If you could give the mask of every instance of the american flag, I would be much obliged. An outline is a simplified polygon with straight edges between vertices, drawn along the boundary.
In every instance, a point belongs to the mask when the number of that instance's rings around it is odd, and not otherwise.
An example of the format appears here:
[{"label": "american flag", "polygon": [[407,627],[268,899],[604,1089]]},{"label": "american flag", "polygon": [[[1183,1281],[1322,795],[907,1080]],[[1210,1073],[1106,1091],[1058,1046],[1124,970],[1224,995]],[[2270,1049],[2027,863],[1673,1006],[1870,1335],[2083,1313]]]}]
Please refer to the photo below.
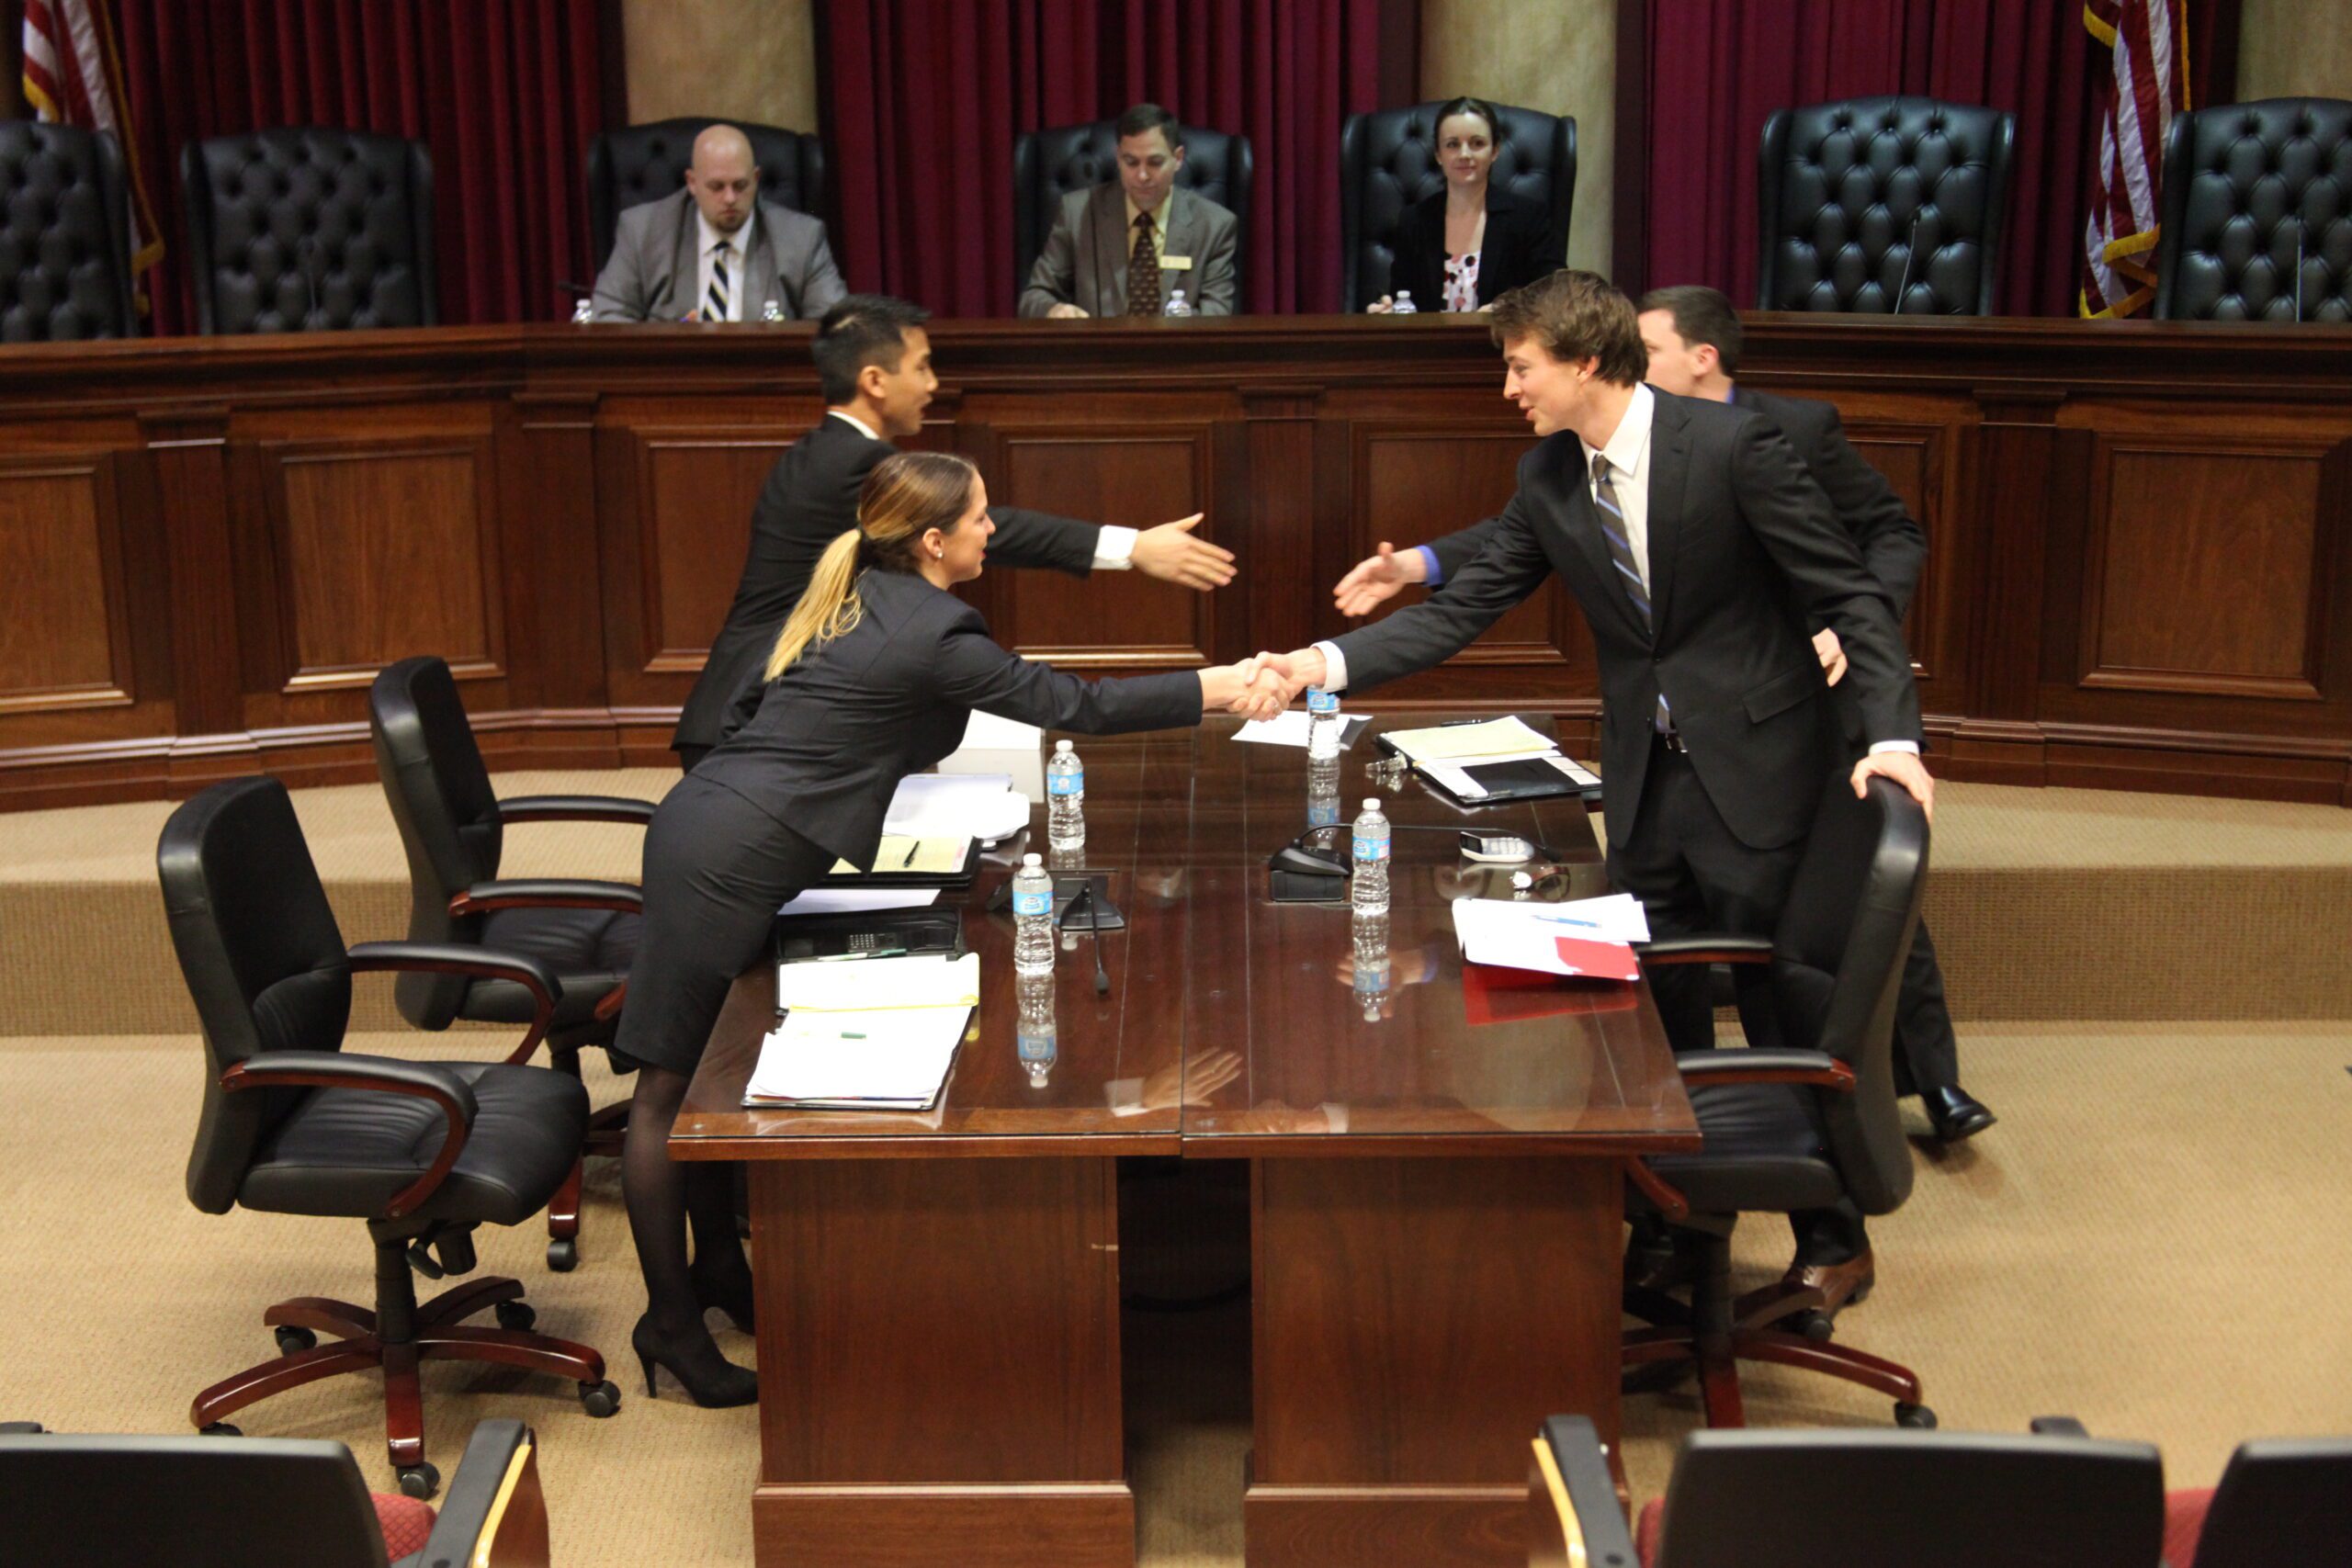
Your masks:
[{"label": "american flag", "polygon": [[161,256],[162,247],[143,187],[134,145],[118,107],[121,96],[119,55],[103,0],[25,0],[22,42],[23,89],[37,119],[111,133],[121,146],[133,193],[129,217],[134,272],[146,268]]},{"label": "american flag", "polygon": [[2160,185],[2165,140],[2174,114],[2188,108],[2187,0],[2085,0],[2084,25],[2111,52],[2112,78],[2102,89],[2098,186],[2085,232],[2086,254],[2080,312],[2085,317],[2111,319],[2132,315],[2153,299],[2155,285],[2154,254],[2158,241]]}]

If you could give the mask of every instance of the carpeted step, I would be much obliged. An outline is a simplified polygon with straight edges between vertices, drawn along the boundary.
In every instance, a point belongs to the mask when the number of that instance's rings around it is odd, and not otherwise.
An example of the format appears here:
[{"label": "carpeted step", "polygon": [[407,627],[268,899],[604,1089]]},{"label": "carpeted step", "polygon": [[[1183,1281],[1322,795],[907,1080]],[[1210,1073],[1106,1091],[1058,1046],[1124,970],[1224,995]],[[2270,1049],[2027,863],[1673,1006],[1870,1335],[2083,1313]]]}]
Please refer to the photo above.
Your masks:
[{"label": "carpeted step", "polygon": [[[2352,1018],[2352,811],[2327,807],[1947,783],[1939,790],[1926,910],[1960,1021]],[[196,1028],[164,923],[152,858],[169,802],[0,816],[0,1033],[173,1033]],[[379,789],[358,785],[296,791],[295,805],[347,942],[404,935],[410,898],[405,860]],[[510,830],[505,873],[638,880],[642,831],[618,824],[542,824]],[[502,794],[604,793],[658,798],[677,775],[649,769],[501,774]],[[356,985],[354,1028],[399,1029],[389,976],[363,976]]]}]

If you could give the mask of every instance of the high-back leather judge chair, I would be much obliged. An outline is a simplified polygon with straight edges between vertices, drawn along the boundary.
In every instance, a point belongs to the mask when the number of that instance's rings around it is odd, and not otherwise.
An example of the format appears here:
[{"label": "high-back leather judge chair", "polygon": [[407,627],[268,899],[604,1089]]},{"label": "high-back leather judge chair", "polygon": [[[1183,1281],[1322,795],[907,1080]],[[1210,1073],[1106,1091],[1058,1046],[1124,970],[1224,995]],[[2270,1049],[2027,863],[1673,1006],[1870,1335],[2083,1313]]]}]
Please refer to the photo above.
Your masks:
[{"label": "high-back leather judge chair", "polygon": [[389,135],[300,126],[195,141],[182,154],[182,177],[199,332],[209,334],[437,325],[432,174],[425,145]]},{"label": "high-back leather judge chair", "polygon": [[1894,1004],[1918,913],[1928,861],[1928,828],[1919,805],[1891,781],[1874,778],[1860,801],[1842,774],[1829,782],[1773,938],[1706,934],[1653,942],[1641,949],[1645,968],[1681,962],[1768,964],[1781,1038],[1805,1049],[1723,1049],[1677,1055],[1705,1144],[1693,1154],[1652,1156],[1632,1169],[1628,1210],[1657,1214],[1694,1244],[1700,1266],[1689,1309],[1661,1292],[1629,1287],[1626,1308],[1657,1325],[1625,1336],[1623,1364],[1695,1360],[1710,1427],[1744,1425],[1736,1361],[1753,1359],[1815,1370],[1892,1395],[1902,1425],[1933,1427],[1915,1373],[1892,1362],[1775,1326],[1820,1307],[1820,1292],[1786,1287],[1734,1323],[1730,1270],[1731,1234],[1741,1213],[1822,1210],[1849,1198],[1867,1215],[1889,1213],[1908,1197],[1914,1170],[1896,1107],[1892,1055]]},{"label": "high-back leather judge chair", "polygon": [[[276,1303],[263,1314],[284,1354],[205,1388],[190,1408],[193,1426],[215,1431],[239,1408],[285,1390],[345,1372],[381,1370],[390,1455],[405,1494],[430,1496],[439,1474],[425,1460],[418,1362],[428,1359],[483,1361],[556,1374],[575,1382],[589,1415],[611,1415],[619,1400],[595,1349],[529,1332],[535,1314],[514,1279],[479,1279],[417,1303],[411,1261],[433,1274],[471,1272],[475,1225],[521,1224],[547,1204],[573,1166],[588,1118],[588,1097],[576,1078],[525,1064],[559,1002],[561,988],[544,966],[525,956],[413,942],[368,942],[346,950],[283,784],[263,776],[218,784],[175,810],[161,834],[157,864],[174,946],[200,1021],[206,1061],[204,1102],[187,1173],[187,1196],[201,1212],[253,1211],[365,1219],[376,1250],[374,1308],[308,1295]],[[503,1062],[418,1061],[344,1052],[354,973],[424,969],[497,977],[527,990],[537,1005],[523,1043]],[[500,1328],[467,1327],[462,1320],[493,1307]]]},{"label": "high-back leather judge chair", "polygon": [[2352,319],[2352,101],[2324,98],[2278,98],[2199,110],[2174,117],[2165,146],[2154,314],[2158,319],[2343,322]]},{"label": "high-back leather judge chair", "polygon": [[2015,116],[1992,108],[1905,96],[1851,99],[1776,111],[1766,121],[1761,140],[1758,175],[1759,262],[1757,305],[1759,310],[1992,315],[2015,137]]},{"label": "high-back leather judge chair", "polygon": [[2279,1564],[2342,1562],[2352,1553],[2352,1438],[2255,1438],[2237,1447],[2214,1489],[2176,1492],[2167,1498],[2164,1560],[2174,1568],[2273,1568]]},{"label": "high-back leather judge chair", "polygon": [[[611,1044],[619,1025],[612,1002],[636,954],[642,904],[639,888],[625,883],[567,879],[499,879],[504,826],[522,822],[605,821],[643,826],[650,822],[655,803],[627,797],[580,795],[496,797],[448,666],[436,657],[414,657],[385,667],[370,688],[370,729],[378,767],[409,863],[412,884],[410,941],[520,954],[548,967],[562,988],[546,1033],[551,1066],[577,1079],[581,1049]],[[457,1020],[519,1024],[532,1017],[533,999],[523,987],[496,975],[410,972],[395,982],[395,1005],[414,1028],[440,1032]],[[549,1268],[566,1272],[576,1266],[580,1175],[576,1169],[548,1209]],[[616,1154],[629,1107],[625,1100],[593,1116],[585,1151]]]},{"label": "high-back leather judge chair", "polygon": [[0,121],[0,342],[39,342],[130,336],[136,333],[129,236],[128,188],[119,147],[111,134],[30,121]]},{"label": "high-back leather judge chair", "polygon": [[[1437,118],[1446,100],[1349,116],[1342,123],[1340,163],[1344,288],[1349,310],[1359,311],[1388,292],[1396,229],[1404,210],[1444,187],[1444,174],[1437,160]],[[1551,215],[1552,231],[1566,241],[1577,180],[1576,119],[1506,105],[1494,105],[1499,118],[1497,155],[1489,178],[1494,187],[1543,205]]]},{"label": "high-back leather judge chair", "polygon": [[[1018,134],[1014,146],[1015,292],[1025,287],[1054,222],[1060,200],[1070,193],[1118,179],[1116,122],[1105,120]],[[1254,160],[1250,140],[1245,136],[1185,125],[1182,124],[1185,155],[1175,184],[1227,209],[1236,217],[1235,270],[1237,310],[1246,296]]]},{"label": "high-back leather judge chair", "polygon": [[596,267],[601,271],[613,249],[619,213],[631,207],[665,197],[678,191],[691,162],[695,139],[712,123],[726,123],[741,131],[750,143],[759,173],[760,198],[803,213],[820,214],[826,171],[821,141],[816,135],[754,123],[706,117],[680,117],[600,134],[589,142],[586,162],[588,209]]},{"label": "high-back leather judge chair", "polygon": [[478,1423],[438,1509],[418,1498],[369,1493],[348,1447],[322,1439],[46,1434],[29,1424],[0,1427],[0,1499],[8,1502],[13,1560],[52,1568],[103,1564],[236,1564],[238,1568],[535,1568],[547,1564],[548,1519],[532,1432],[519,1421],[502,1418]]},{"label": "high-back leather judge chair", "polygon": [[1565,1568],[1571,1562],[1646,1568],[1967,1568],[1997,1562],[2007,1568],[2146,1568],[2157,1562],[2164,1506],[2162,1458],[2151,1444],[2068,1437],[1971,1433],[1790,1430],[1691,1433],[1681,1442],[1664,1499],[1641,1509],[1638,1529],[1629,1532],[1603,1449],[1589,1418],[1555,1416],[1544,1423],[1531,1466],[1531,1568]]}]

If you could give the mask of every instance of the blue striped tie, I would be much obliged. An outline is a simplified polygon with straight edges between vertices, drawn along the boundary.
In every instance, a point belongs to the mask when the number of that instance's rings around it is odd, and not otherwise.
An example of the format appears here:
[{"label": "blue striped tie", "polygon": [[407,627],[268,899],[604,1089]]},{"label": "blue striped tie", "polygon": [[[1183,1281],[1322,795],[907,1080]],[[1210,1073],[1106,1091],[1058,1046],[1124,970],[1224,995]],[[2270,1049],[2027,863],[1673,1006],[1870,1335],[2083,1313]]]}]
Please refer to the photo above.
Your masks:
[{"label": "blue striped tie", "polygon": [[[1596,451],[1591,457],[1596,502],[1602,513],[1601,527],[1611,560],[1646,631],[1654,631],[1650,598],[1634,557],[1611,478],[1611,466],[1605,454]],[[1653,728],[1660,734],[1669,734],[1673,728],[1668,703],[1661,691],[1658,695]]]},{"label": "blue striped tie", "polygon": [[722,239],[713,252],[711,282],[706,303],[705,319],[710,321],[725,321],[728,318],[729,282],[728,269],[728,258],[731,251],[731,242]]}]

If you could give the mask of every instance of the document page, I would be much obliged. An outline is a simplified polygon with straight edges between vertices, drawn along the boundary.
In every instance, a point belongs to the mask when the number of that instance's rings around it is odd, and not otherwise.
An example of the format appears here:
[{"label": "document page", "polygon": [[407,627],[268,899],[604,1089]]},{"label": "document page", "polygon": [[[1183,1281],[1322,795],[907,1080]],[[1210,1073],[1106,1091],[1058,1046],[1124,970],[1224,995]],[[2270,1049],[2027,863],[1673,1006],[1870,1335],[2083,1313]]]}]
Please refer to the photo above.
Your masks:
[{"label": "document page", "polygon": [[1384,732],[1384,739],[1413,761],[1471,762],[1546,755],[1556,751],[1555,743],[1514,716],[1477,723]]},{"label": "document page", "polygon": [[970,840],[969,835],[919,838],[902,834],[886,834],[881,840],[872,867],[858,867],[844,860],[837,860],[828,875],[851,876],[877,873],[904,873],[928,874],[950,874],[963,868]]}]

